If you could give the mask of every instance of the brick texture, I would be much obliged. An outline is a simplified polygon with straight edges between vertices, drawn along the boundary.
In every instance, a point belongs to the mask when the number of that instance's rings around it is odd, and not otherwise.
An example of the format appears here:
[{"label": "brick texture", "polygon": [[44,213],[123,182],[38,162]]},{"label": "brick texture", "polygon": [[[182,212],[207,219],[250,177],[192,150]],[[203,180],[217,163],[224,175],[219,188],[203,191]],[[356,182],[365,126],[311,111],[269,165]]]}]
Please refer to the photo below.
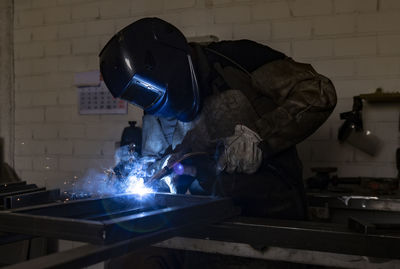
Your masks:
[{"label": "brick texture", "polygon": [[310,175],[309,168],[315,166],[338,166],[340,176],[396,176],[393,151],[399,144],[398,121],[400,111],[396,105],[365,105],[363,116],[367,125],[386,145],[376,157],[370,157],[347,144],[340,145],[336,139],[338,129],[341,123],[338,113],[350,110],[353,96],[361,93],[372,92],[379,86],[389,91],[400,90],[400,5],[398,0],[279,0],[270,1],[250,0],[243,1],[223,0],[196,1],[192,0],[122,0],[118,1],[104,0],[15,0],[14,9],[15,122],[15,161],[17,170],[24,179],[47,187],[64,186],[64,182],[76,176],[82,177],[92,169],[100,170],[114,163],[115,142],[119,141],[121,133],[129,119],[140,122],[142,111],[136,108],[129,108],[129,115],[79,115],[76,90],[73,84],[74,73],[98,69],[98,53],[115,32],[136,20],[148,16],[160,17],[177,26],[188,37],[213,34],[222,39],[251,39],[272,47],[297,60],[311,63],[315,69],[333,80],[339,98],[337,107],[327,122],[314,134],[299,145],[299,152],[304,164],[305,176]]},{"label": "brick texture", "polygon": [[377,6],[378,8],[377,2],[381,0],[334,0],[335,12],[338,13],[343,13],[364,12],[368,12],[377,11]]},{"label": "brick texture", "polygon": [[327,15],[332,13],[333,11],[332,1],[330,0],[294,0],[296,1],[292,1],[291,8],[292,14],[295,16],[302,16],[323,15]]}]

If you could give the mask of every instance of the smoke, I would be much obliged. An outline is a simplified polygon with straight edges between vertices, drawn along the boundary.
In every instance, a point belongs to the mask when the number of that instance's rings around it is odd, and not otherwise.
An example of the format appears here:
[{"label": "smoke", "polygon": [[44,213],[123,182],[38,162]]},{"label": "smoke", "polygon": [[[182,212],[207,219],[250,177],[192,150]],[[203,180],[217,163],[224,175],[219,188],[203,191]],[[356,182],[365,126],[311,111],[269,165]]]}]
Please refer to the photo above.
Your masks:
[{"label": "smoke", "polygon": [[[141,157],[128,145],[117,149],[114,157],[115,163],[114,167],[107,168],[102,171],[94,169],[90,169],[83,178],[73,184],[73,193],[76,195],[80,193],[88,193],[92,196],[102,196],[120,194],[137,194],[142,195],[157,191],[154,187],[147,186],[145,183],[147,178],[151,177],[156,171],[166,163],[165,161],[160,165],[154,165],[156,160],[155,158],[147,157]],[[172,178],[167,176],[161,180],[169,187],[164,188],[164,191],[169,191],[174,192],[174,188],[172,182]]]}]

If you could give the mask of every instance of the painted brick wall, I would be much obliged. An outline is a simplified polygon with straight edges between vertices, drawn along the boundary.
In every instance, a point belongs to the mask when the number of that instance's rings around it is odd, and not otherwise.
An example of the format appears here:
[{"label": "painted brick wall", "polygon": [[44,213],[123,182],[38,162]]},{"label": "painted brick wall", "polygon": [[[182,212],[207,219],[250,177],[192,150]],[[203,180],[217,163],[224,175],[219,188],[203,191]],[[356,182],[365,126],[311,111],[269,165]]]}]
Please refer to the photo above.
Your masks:
[{"label": "painted brick wall", "polygon": [[380,155],[372,158],[347,145],[339,145],[336,140],[337,130],[340,124],[338,114],[351,108],[351,96],[372,91],[379,86],[389,91],[400,90],[400,3],[393,0],[136,0],[15,0],[15,89],[16,93],[15,160],[17,170],[24,179],[50,187],[62,185],[64,181],[76,177],[81,178],[90,168],[104,168],[113,164],[113,148],[128,120],[141,120],[141,111],[131,107],[127,116],[78,116],[76,91],[72,83],[74,72],[98,69],[98,53],[115,31],[144,16],[158,16],[174,24],[188,36],[215,35],[222,39],[253,39],[280,50],[297,60],[312,63],[318,71],[331,78],[336,86],[339,98],[337,108],[330,119],[311,137],[298,146],[304,163],[306,176],[310,166],[338,165],[340,175],[355,176],[395,176],[394,152],[399,143],[399,134],[397,124],[400,109],[398,105],[366,105],[364,114],[367,127],[385,141],[384,147]]}]

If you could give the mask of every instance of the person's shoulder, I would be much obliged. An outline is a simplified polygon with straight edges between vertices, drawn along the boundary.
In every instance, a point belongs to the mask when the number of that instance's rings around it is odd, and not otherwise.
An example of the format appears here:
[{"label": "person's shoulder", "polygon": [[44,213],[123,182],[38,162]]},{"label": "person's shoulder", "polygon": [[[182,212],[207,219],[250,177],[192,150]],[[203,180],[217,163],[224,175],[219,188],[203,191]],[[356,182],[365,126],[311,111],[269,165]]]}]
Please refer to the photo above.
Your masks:
[{"label": "person's shoulder", "polygon": [[223,40],[209,43],[209,46],[257,46],[262,44],[256,42],[252,40],[244,39],[241,39],[237,40]]},{"label": "person's shoulder", "polygon": [[272,61],[286,58],[285,54],[270,47],[266,45],[250,40],[244,39],[239,40],[227,40],[216,42],[210,43],[206,48],[213,50],[226,56],[232,59],[240,64],[244,67],[250,72],[254,70],[260,66],[264,64]]},{"label": "person's shoulder", "polygon": [[252,50],[252,49],[268,51],[275,51],[282,54],[284,54],[280,52],[275,50],[269,46],[264,44],[259,43],[255,41],[246,39],[242,39],[238,40],[223,40],[218,42],[214,42],[210,43],[207,47],[213,49],[219,50],[220,49],[229,49],[229,48],[238,50]]}]

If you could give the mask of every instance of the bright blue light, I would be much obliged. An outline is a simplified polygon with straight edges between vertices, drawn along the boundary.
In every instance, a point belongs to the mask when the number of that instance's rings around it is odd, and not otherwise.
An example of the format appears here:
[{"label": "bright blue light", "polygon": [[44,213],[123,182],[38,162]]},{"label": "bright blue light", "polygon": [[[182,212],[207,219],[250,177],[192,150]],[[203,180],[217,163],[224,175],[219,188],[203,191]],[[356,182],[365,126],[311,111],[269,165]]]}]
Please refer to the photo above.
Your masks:
[{"label": "bright blue light", "polygon": [[179,175],[182,175],[184,172],[184,166],[181,164],[180,163],[176,164],[173,168],[174,172]]}]

